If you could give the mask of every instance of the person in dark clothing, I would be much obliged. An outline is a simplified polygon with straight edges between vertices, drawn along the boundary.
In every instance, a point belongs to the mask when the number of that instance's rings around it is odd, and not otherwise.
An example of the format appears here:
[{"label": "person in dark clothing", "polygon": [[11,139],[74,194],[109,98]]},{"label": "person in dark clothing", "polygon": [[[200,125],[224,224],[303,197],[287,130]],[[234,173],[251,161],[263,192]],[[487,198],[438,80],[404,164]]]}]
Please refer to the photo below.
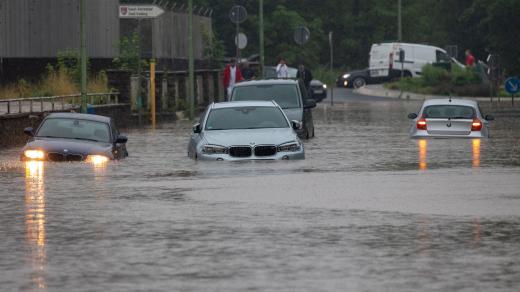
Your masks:
[{"label": "person in dark clothing", "polygon": [[308,91],[310,90],[310,83],[313,78],[311,71],[304,66],[304,64],[300,64],[298,70],[296,78],[297,76],[297,78],[302,80],[305,86]]},{"label": "person in dark clothing", "polygon": [[255,75],[255,71],[251,68],[248,62],[247,61],[242,63],[242,75],[244,80],[250,80],[254,79]]}]

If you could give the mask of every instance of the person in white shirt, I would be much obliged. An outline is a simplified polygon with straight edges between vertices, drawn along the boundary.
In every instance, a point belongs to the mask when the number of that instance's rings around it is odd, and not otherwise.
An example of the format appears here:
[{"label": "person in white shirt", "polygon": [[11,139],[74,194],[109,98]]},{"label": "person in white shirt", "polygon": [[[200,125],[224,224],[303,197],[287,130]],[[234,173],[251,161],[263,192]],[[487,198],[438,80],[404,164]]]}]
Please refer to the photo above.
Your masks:
[{"label": "person in white shirt", "polygon": [[284,58],[281,58],[276,68],[277,78],[288,78],[288,68],[286,64],[286,62]]}]

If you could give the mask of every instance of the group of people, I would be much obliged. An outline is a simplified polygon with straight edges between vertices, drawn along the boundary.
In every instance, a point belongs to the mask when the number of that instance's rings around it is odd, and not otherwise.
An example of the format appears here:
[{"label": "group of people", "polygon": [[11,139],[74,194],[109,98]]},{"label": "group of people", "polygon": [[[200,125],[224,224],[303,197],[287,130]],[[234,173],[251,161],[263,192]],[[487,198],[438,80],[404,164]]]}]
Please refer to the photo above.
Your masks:
[{"label": "group of people", "polygon": [[[224,70],[223,84],[225,89],[226,96],[230,97],[232,88],[238,83],[245,80],[251,80],[255,78],[256,72],[251,68],[247,62],[243,63],[241,69],[237,64],[236,59],[232,58],[226,66]],[[309,89],[311,80],[313,79],[311,71],[302,64],[300,64],[297,73],[296,78],[302,80],[306,88]],[[280,59],[276,67],[276,74],[277,78],[285,79],[290,77],[289,74],[289,69],[284,58],[280,58]]]}]

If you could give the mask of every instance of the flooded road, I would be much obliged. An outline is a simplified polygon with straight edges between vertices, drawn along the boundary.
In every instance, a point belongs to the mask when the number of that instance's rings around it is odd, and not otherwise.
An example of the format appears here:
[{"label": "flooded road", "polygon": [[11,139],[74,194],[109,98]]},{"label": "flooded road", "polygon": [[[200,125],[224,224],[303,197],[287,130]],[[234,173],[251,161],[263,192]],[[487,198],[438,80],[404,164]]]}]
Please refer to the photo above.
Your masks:
[{"label": "flooded road", "polygon": [[[188,121],[165,124],[154,130],[148,129],[127,131],[130,157],[122,161],[99,165],[86,164],[22,163],[18,161],[18,149],[1,150],[0,160],[0,291],[327,291],[516,291],[520,285],[520,118],[498,117],[491,125],[491,140],[409,140],[406,114],[418,110],[421,102],[366,98],[352,95],[350,91],[338,91],[335,107],[322,103],[314,111],[316,138],[305,143],[307,160],[301,161],[255,162],[236,163],[192,161],[185,156],[191,125]],[[484,112],[493,114],[493,108],[484,104]]]}]

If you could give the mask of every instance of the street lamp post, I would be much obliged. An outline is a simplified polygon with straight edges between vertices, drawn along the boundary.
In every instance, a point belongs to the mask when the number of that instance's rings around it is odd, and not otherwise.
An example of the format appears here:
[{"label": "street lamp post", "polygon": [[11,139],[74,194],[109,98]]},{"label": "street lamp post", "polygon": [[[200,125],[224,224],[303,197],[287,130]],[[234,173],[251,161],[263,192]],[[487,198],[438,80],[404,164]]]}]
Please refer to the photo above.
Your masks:
[{"label": "street lamp post", "polygon": [[192,121],[194,117],[194,64],[193,41],[193,0],[189,0],[188,3],[188,54],[189,86],[188,90],[189,104],[189,117]]},{"label": "street lamp post", "polygon": [[80,50],[81,84],[81,94],[82,98],[81,107],[81,112],[86,113],[87,111],[87,64],[86,57],[87,59],[86,52],[85,19],[86,9],[85,4],[85,0],[80,0]]},{"label": "street lamp post", "polygon": [[259,0],[259,43],[260,63],[260,76],[263,76],[264,64],[264,30],[263,9],[263,0]]},{"label": "street lamp post", "polygon": [[402,42],[402,0],[398,0],[398,42]]}]

